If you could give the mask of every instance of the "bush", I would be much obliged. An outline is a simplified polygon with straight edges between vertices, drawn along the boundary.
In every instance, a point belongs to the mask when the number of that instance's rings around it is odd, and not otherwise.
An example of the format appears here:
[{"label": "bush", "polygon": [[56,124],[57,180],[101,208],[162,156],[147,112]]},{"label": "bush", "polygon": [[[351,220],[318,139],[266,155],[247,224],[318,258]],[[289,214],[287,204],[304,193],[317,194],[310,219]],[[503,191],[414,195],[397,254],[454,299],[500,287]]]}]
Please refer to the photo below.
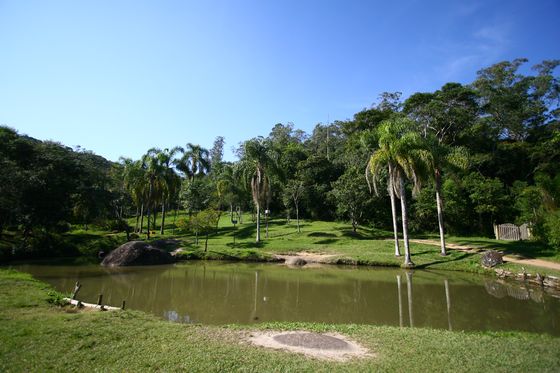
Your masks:
[{"label": "bush", "polygon": [[122,232],[128,230],[128,231],[132,231],[132,227],[130,227],[126,221],[122,219],[117,219],[113,220],[106,220],[102,226],[105,230],[112,231]]},{"label": "bush", "polygon": [[550,246],[557,250],[560,250],[560,210],[550,214],[545,217],[543,225],[542,233],[544,237],[543,237]]}]

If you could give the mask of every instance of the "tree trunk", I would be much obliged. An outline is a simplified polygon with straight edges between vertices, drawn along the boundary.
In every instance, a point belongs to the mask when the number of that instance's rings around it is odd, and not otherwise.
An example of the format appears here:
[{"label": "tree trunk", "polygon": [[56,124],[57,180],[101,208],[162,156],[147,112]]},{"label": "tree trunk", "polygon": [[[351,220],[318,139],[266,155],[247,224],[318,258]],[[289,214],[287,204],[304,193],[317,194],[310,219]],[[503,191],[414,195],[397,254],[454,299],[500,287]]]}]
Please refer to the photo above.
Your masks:
[{"label": "tree trunk", "polygon": [[443,205],[441,194],[441,174],[439,169],[435,169],[435,184],[436,200],[438,219],[441,252],[439,253],[443,256],[446,256],[446,249],[444,231]]},{"label": "tree trunk", "polygon": [[299,216],[299,209],[297,205],[296,206],[296,213],[297,229],[298,233],[301,233],[300,227]]},{"label": "tree trunk", "polygon": [[[154,232],[157,230],[157,225],[156,227],[157,221],[157,210],[154,205],[154,207],[153,216],[153,220],[152,224]],[[155,206],[156,204],[154,203]]]},{"label": "tree trunk", "polygon": [[162,235],[164,234],[165,218],[165,212],[166,214],[165,205],[165,200],[162,204],[162,219],[161,223],[160,234]]},{"label": "tree trunk", "polygon": [[176,220],[178,212],[178,207],[179,206],[175,205],[174,215],[173,222],[173,228],[172,233],[174,236],[174,233],[176,225]]},{"label": "tree trunk", "polygon": [[260,241],[260,204],[257,203],[256,206],[256,243],[259,243]]},{"label": "tree trunk", "polygon": [[138,233],[142,233],[143,228],[144,214],[144,205],[142,202],[141,207],[141,216],[140,225]]},{"label": "tree trunk", "polygon": [[395,199],[394,188],[391,175],[392,173],[392,169],[390,166],[388,191],[389,193],[391,204],[392,217],[394,236],[395,254],[396,258],[401,256],[400,252],[398,236],[397,208]]},{"label": "tree trunk", "polygon": [[265,213],[265,236],[268,240],[269,236],[268,223],[269,215],[268,213]]},{"label": "tree trunk", "polygon": [[407,207],[405,186],[404,182],[404,178],[401,176],[399,180],[400,186],[400,196],[401,204],[402,220],[403,234],[403,238],[405,249],[405,259],[404,265],[407,269],[415,266],[411,259],[411,255],[410,251],[408,233],[408,226]]},{"label": "tree trunk", "polygon": [[153,186],[151,181],[149,185],[149,190],[147,208],[147,239],[151,238],[150,237],[150,218],[151,202]]},{"label": "tree trunk", "polygon": [[136,208],[137,206],[136,211],[136,221],[135,225],[134,232],[137,232],[138,231],[139,219],[139,209],[137,205]]}]

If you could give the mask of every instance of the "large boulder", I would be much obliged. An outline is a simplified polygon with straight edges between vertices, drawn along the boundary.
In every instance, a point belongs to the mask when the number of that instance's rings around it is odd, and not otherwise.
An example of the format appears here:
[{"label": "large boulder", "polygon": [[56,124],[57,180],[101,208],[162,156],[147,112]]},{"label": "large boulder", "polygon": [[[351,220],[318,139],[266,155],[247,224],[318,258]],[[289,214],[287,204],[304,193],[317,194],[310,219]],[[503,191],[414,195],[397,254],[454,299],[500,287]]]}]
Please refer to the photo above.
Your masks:
[{"label": "large boulder", "polygon": [[490,250],[483,253],[482,256],[481,260],[481,264],[486,267],[494,267],[499,264],[503,264],[503,253],[494,250]]},{"label": "large boulder", "polygon": [[107,255],[103,260],[101,264],[105,266],[127,266],[148,265],[169,264],[174,262],[174,258],[166,251],[156,248],[145,242],[141,241],[131,241],[122,245]]}]

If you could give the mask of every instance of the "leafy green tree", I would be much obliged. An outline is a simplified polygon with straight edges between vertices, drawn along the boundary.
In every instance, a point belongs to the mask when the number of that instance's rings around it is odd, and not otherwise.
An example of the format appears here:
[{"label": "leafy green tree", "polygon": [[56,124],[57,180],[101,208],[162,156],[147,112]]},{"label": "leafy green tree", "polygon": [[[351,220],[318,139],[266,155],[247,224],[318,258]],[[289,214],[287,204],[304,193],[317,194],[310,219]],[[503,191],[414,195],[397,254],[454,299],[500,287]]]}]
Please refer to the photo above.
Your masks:
[{"label": "leafy green tree", "polygon": [[333,188],[330,193],[335,198],[337,209],[337,214],[341,217],[350,219],[354,233],[356,233],[358,224],[363,222],[362,220],[364,216],[371,207],[370,194],[367,187],[363,181],[363,174],[356,169],[356,166],[348,169],[337,181],[332,184]]},{"label": "leafy green tree", "polygon": [[205,209],[207,210],[200,211],[194,214],[187,219],[181,219],[178,224],[182,229],[187,229],[195,234],[195,244],[198,245],[198,238],[200,234],[205,235],[205,252],[207,252],[209,235],[214,229],[220,216],[219,211],[212,209]]},{"label": "leafy green tree", "polygon": [[296,178],[289,181],[284,189],[284,193],[283,197],[284,203],[287,208],[293,204],[296,214],[296,218],[297,230],[299,234],[301,232],[300,225],[300,218],[299,220],[300,212],[300,204],[304,195],[305,191],[305,187],[303,181],[296,176]]}]

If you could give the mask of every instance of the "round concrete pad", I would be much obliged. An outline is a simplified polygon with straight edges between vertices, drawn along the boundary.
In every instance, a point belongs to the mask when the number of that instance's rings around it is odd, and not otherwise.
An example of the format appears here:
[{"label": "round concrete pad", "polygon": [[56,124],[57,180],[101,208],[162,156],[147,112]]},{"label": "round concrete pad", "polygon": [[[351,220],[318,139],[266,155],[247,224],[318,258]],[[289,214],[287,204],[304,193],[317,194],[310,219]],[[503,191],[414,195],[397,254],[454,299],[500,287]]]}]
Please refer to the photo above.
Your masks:
[{"label": "round concrete pad", "polygon": [[249,337],[249,342],[255,345],[269,348],[304,354],[311,357],[330,360],[341,361],[345,361],[352,358],[370,358],[376,355],[355,342],[342,335],[334,333],[318,333],[299,330],[301,331],[254,331]]},{"label": "round concrete pad", "polygon": [[349,349],[348,343],[338,338],[322,334],[307,332],[309,333],[295,333],[275,335],[272,339],[282,344],[290,346],[316,349],[333,350],[345,350]]}]

